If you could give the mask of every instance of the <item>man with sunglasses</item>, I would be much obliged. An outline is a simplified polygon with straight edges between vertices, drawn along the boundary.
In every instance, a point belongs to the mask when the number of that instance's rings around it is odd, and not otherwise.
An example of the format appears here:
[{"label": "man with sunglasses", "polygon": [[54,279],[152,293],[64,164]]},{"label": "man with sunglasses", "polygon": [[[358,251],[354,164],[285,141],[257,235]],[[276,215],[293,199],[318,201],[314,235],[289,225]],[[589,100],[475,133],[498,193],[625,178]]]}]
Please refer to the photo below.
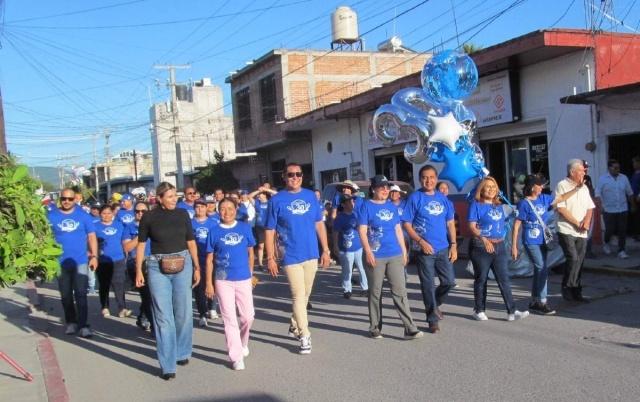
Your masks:
[{"label": "man with sunglasses", "polygon": [[[65,318],[66,328],[65,333],[69,335],[74,334],[79,330],[80,336],[87,338],[93,336],[87,321],[88,313],[87,294],[89,275],[89,271],[95,271],[98,264],[97,257],[98,245],[92,218],[75,203],[75,192],[68,188],[61,191],[59,207],[49,212],[48,217],[56,241],[62,248],[63,252],[59,259],[61,268],[58,277],[58,282]],[[89,248],[89,255],[86,253]]]},{"label": "man with sunglasses", "polygon": [[178,203],[176,207],[184,209],[188,212],[191,219],[195,216],[195,201],[197,198],[197,193],[194,187],[187,187],[184,191],[184,199]]},{"label": "man with sunglasses", "polygon": [[278,265],[275,259],[275,243],[277,234],[282,264],[290,286],[293,300],[293,312],[289,334],[300,339],[300,354],[311,354],[311,342],[307,314],[307,306],[318,266],[319,251],[315,233],[320,241],[322,252],[320,259],[321,267],[325,268],[329,265],[330,257],[325,226],[322,220],[322,213],[313,191],[301,188],[303,175],[300,164],[288,163],[282,176],[286,187],[270,199],[265,226],[265,244],[268,270],[273,277],[278,276]]}]

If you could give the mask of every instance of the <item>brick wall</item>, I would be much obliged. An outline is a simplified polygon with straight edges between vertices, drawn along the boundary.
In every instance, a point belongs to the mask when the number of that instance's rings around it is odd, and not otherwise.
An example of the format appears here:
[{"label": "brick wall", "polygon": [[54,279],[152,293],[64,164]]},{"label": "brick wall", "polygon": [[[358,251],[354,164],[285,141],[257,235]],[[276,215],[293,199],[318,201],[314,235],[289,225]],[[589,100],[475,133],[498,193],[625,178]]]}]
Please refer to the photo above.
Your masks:
[{"label": "brick wall", "polygon": [[313,70],[314,74],[321,75],[325,74],[330,75],[371,75],[370,54],[363,54],[358,56],[352,55],[345,56],[341,55],[330,55],[322,57],[314,56],[313,65]]},{"label": "brick wall", "polygon": [[334,81],[321,81],[316,83],[315,87],[316,99],[316,107],[322,107],[328,104],[345,99],[357,94],[365,91],[371,88],[371,84],[367,82],[356,82]]}]

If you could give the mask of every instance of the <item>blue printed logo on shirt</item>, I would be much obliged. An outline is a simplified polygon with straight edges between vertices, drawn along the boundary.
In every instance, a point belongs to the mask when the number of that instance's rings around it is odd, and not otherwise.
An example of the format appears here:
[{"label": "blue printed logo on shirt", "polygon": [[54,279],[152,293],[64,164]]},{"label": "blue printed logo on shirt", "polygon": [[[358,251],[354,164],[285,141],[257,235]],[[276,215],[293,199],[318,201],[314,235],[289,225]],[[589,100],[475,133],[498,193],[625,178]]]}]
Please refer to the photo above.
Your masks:
[{"label": "blue printed logo on shirt", "polygon": [[127,214],[123,215],[121,220],[122,220],[123,223],[127,224],[131,223],[134,219],[134,216],[130,214]]},{"label": "blue printed logo on shirt", "polygon": [[196,227],[195,234],[198,239],[205,240],[207,239],[209,230],[208,229],[207,227],[202,226],[197,228]]},{"label": "blue printed logo on shirt", "polygon": [[117,228],[113,227],[107,227],[102,231],[105,235],[110,236],[115,235],[117,232]]},{"label": "blue printed logo on shirt", "polygon": [[238,244],[241,243],[244,237],[237,233],[233,232],[231,233],[227,233],[221,240],[227,245],[233,246]]},{"label": "blue printed logo on shirt", "polygon": [[296,199],[288,206],[287,207],[288,210],[292,212],[292,214],[297,215],[303,215],[308,212],[311,206],[311,204],[301,199]]},{"label": "blue printed logo on shirt", "polygon": [[443,206],[440,202],[434,201],[430,201],[425,207],[425,208],[431,216],[432,215],[437,215],[435,216],[442,214],[444,211],[444,204]]},{"label": "blue printed logo on shirt", "polygon": [[503,215],[501,211],[496,209],[493,209],[489,211],[488,214],[491,219],[495,221],[498,221],[502,219]]},{"label": "blue printed logo on shirt", "polygon": [[393,212],[387,209],[382,209],[376,213],[376,216],[383,221],[389,221],[394,218],[392,217],[394,216]]},{"label": "blue printed logo on shirt", "polygon": [[80,224],[81,223],[72,219],[65,219],[62,221],[57,225],[61,231],[66,232],[72,232],[76,230],[79,226]]}]

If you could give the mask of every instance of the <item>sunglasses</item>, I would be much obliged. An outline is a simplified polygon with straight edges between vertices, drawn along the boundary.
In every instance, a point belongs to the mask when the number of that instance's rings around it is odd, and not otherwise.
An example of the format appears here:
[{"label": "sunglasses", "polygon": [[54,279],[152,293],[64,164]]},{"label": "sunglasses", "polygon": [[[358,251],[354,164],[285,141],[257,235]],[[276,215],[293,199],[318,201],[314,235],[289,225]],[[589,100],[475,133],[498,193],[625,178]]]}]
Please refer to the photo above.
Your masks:
[{"label": "sunglasses", "polygon": [[135,213],[143,213],[147,211],[146,209],[144,210],[135,210]]},{"label": "sunglasses", "polygon": [[63,201],[73,201],[76,199],[73,197],[60,197],[60,200]]},{"label": "sunglasses", "polygon": [[194,192],[187,192],[186,195],[193,195],[196,193]]},{"label": "sunglasses", "polygon": [[299,172],[287,172],[286,175],[289,178],[298,177],[302,177],[303,175],[303,173],[298,171]]}]

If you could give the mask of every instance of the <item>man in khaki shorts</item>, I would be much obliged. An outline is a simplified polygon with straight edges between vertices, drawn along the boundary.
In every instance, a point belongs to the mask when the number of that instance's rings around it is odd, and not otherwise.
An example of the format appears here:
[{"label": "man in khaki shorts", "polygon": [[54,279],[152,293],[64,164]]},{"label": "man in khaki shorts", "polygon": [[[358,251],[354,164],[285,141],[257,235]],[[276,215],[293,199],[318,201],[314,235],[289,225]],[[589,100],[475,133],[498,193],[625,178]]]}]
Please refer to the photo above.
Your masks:
[{"label": "man in khaki shorts", "polygon": [[289,334],[300,339],[300,354],[311,354],[311,335],[309,329],[307,314],[307,306],[318,266],[319,251],[316,239],[312,234],[316,233],[321,247],[320,264],[323,269],[329,265],[330,257],[325,226],[322,220],[322,212],[313,191],[302,188],[302,174],[301,166],[295,163],[288,163],[282,176],[287,187],[272,197],[269,202],[265,227],[265,247],[267,258],[267,266],[270,273],[274,277],[278,275],[278,265],[275,259],[275,242],[277,233],[281,261],[291,289],[293,304],[293,312]]}]

